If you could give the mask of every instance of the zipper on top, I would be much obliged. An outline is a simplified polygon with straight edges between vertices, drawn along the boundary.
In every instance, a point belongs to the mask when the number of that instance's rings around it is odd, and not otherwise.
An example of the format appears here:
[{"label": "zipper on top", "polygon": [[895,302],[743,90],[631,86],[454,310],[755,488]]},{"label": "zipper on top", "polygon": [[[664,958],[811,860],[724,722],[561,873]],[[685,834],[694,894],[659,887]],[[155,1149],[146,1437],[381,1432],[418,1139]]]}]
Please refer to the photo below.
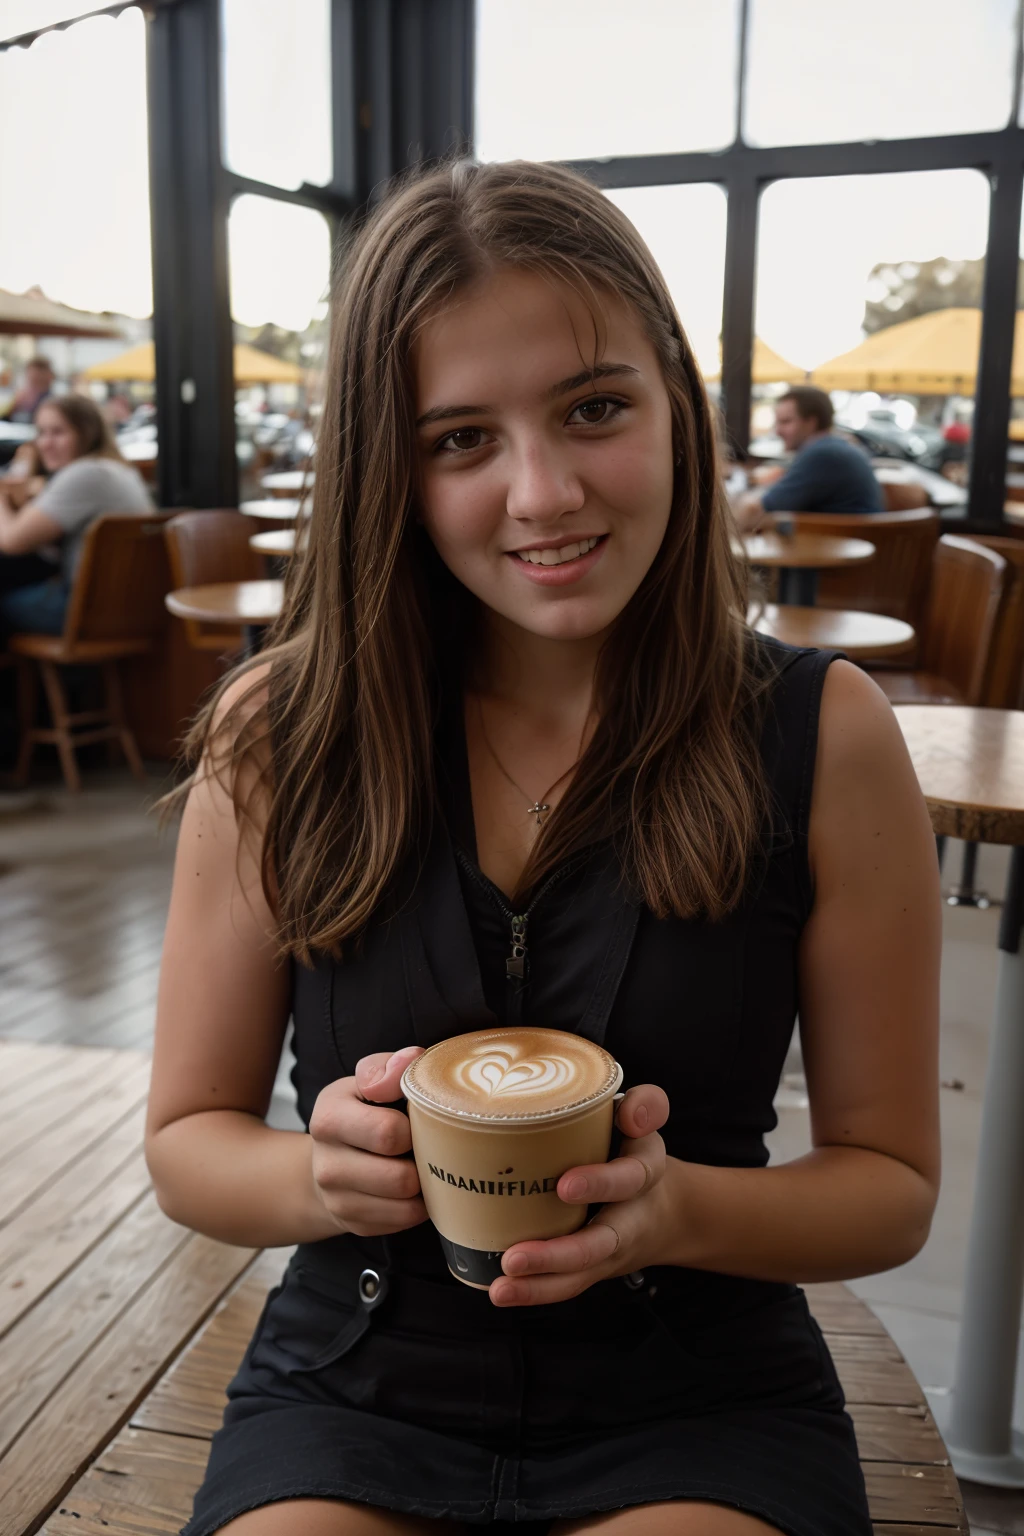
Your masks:
[{"label": "zipper on top", "polygon": [[548,877],[524,911],[517,914],[509,907],[502,893],[457,845],[454,850],[459,863],[473,881],[485,891],[502,914],[509,927],[510,950],[505,962],[506,981],[512,986],[509,996],[509,1016],[516,1024],[521,1022],[523,994],[528,977],[529,959],[527,945],[527,935],[529,918],[539,903],[555,885],[568,876],[582,861],[578,858],[569,860]]}]

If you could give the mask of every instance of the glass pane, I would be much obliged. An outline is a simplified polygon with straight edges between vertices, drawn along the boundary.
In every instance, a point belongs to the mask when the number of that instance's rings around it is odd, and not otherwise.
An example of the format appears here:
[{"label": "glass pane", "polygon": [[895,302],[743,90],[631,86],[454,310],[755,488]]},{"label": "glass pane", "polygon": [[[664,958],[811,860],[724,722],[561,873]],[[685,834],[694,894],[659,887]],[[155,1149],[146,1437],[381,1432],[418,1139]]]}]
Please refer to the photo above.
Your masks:
[{"label": "glass pane", "polygon": [[[904,478],[914,469],[932,472],[929,490],[936,502],[956,503],[963,498],[955,483],[944,487],[937,477],[963,458],[945,432],[950,422],[968,414],[975,386],[989,198],[987,178],[972,170],[777,181],[762,194],[760,213],[755,325],[760,342],[832,395],[838,425],[853,435],[873,458],[894,461],[888,468]],[[782,390],[765,369],[754,387],[752,451],[772,459],[784,456],[785,446],[774,434],[773,400]]]},{"label": "glass pane", "polygon": [[262,483],[265,474],[303,469],[312,451],[327,333],[327,299],[330,271],[331,237],[327,221],[315,210],[248,194],[235,199],[229,219],[229,267],[235,342],[236,432],[241,500],[264,498],[269,493]]},{"label": "glass pane", "polygon": [[291,0],[284,6],[277,0],[221,0],[223,111],[223,153],[226,166],[238,174],[284,188],[327,184],[332,176],[330,0]]},{"label": "glass pane", "polygon": [[925,136],[1000,129],[1008,123],[1012,109],[1016,0],[881,0],[860,0],[856,6],[820,4],[820,0],[751,0],[744,133],[749,143],[768,145]]},{"label": "glass pane", "polygon": [[718,368],[723,294],[727,206],[724,189],[714,183],[621,189],[606,193],[632,221],[656,258],[674,300],[684,328],[703,371],[709,375]]},{"label": "glass pane", "polygon": [[559,160],[720,148],[734,141],[739,0],[636,0],[627,6],[612,0],[477,0],[475,150],[482,160],[522,159]]},{"label": "glass pane", "polygon": [[[119,446],[149,477],[156,467],[152,359],[105,380],[95,377],[131,348],[148,343],[152,305],[146,97],[145,23],[134,8],[118,18],[99,17],[42,37],[29,48],[0,52],[0,291],[0,303],[19,316],[26,333],[0,335],[0,413],[18,396],[27,401],[25,365],[34,354],[46,354],[56,372],[55,390],[79,389],[103,403],[119,429]],[[68,333],[48,336],[32,329],[50,317]],[[6,428],[0,442],[0,468],[13,453],[11,433]]]}]

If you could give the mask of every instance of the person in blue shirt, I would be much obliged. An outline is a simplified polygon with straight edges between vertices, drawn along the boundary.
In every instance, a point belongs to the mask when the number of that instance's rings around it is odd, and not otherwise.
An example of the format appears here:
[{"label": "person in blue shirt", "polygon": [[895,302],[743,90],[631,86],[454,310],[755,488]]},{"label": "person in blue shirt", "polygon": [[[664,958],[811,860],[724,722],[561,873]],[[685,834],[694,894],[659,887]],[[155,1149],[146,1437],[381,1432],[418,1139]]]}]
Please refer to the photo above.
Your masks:
[{"label": "person in blue shirt", "polygon": [[811,386],[795,386],[779,399],[776,406],[776,431],[787,449],[796,456],[782,478],[766,489],[744,493],[735,504],[736,523],[743,532],[755,528],[765,512],[873,513],[885,510],[881,490],[868,458],[860,449],[832,432],[833,408],[827,392]]}]

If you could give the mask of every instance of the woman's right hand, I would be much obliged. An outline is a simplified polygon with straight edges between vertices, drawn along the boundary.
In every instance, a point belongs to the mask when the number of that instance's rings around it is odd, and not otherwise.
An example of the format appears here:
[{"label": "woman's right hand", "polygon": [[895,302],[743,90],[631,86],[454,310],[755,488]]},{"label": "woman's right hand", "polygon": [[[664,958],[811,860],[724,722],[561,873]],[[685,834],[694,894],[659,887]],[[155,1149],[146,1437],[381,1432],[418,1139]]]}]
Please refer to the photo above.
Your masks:
[{"label": "woman's right hand", "polygon": [[313,1180],[318,1197],[340,1230],[362,1236],[378,1236],[397,1232],[421,1224],[427,1216],[415,1163],[405,1155],[412,1150],[409,1118],[401,1111],[387,1106],[401,1098],[400,1080],[405,1069],[422,1051],[422,1047],[407,1047],[394,1053],[376,1053],[357,1062],[355,1075],[332,1082],[318,1095],[310,1121]]}]

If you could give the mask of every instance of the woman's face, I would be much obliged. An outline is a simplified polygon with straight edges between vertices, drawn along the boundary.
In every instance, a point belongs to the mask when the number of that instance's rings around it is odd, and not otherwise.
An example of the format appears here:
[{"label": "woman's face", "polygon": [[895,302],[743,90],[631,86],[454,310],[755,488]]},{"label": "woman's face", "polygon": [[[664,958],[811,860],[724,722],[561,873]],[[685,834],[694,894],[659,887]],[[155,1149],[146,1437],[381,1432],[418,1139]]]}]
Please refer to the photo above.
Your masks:
[{"label": "woman's face", "polygon": [[650,567],[665,535],[673,494],[672,423],[669,398],[655,350],[631,309],[610,295],[600,301],[597,344],[592,309],[568,286],[514,269],[505,268],[426,324],[414,352],[422,516],[427,532],[448,568],[489,609],[525,631],[552,639],[583,639],[599,635],[621,614]]},{"label": "woman's face", "polygon": [[58,409],[44,405],[37,411],[35,421],[37,432],[36,445],[40,459],[46,471],[51,474],[73,461],[80,454],[77,434]]}]

